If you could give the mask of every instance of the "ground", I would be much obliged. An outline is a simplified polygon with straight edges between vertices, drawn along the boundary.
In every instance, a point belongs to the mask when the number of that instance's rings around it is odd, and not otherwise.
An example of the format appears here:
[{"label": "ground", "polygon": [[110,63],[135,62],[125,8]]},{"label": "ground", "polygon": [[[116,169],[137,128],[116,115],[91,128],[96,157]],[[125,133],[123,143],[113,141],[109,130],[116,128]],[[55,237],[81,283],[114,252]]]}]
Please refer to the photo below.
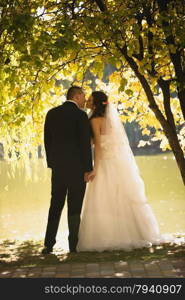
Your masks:
[{"label": "ground", "polygon": [[2,240],[0,256],[1,260],[0,273],[0,278],[12,278],[21,277],[25,278],[30,277],[50,277],[60,278],[64,277],[69,278],[76,277],[80,278],[85,277],[103,277],[130,278],[128,277],[141,278],[155,277],[162,278],[185,278],[185,244],[183,241],[179,244],[165,244],[148,248],[139,249],[128,252],[124,251],[120,251],[104,252],[100,253],[96,252],[87,252],[71,254],[59,248],[55,249],[53,253],[45,256],[41,254],[42,245],[42,241],[25,241],[23,242],[6,240]]}]

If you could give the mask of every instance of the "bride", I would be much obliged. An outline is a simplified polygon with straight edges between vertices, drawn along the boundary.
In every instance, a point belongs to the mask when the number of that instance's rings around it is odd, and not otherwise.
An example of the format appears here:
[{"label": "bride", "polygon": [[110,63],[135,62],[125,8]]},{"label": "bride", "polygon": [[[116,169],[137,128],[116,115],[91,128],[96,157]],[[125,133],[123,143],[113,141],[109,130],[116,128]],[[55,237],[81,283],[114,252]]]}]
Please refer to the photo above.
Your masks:
[{"label": "bride", "polygon": [[140,175],[123,126],[121,122],[117,111],[113,104],[108,103],[106,95],[100,91],[95,91],[90,97],[88,103],[88,108],[92,108],[92,113],[90,120],[94,145],[94,168],[89,177],[89,181],[85,195],[82,210],[77,251],[89,251],[122,250],[130,250],[135,248],[148,247],[154,244],[159,244],[162,240],[157,222],[152,210],[146,199],[144,183]]}]

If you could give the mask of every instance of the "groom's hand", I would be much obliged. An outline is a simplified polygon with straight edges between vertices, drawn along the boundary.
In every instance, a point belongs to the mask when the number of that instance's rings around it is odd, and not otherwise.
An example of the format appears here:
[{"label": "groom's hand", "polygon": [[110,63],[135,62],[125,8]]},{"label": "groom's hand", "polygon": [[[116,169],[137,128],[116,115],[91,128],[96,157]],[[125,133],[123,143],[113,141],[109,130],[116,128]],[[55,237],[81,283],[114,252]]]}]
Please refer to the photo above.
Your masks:
[{"label": "groom's hand", "polygon": [[84,181],[86,182],[90,181],[88,179],[88,175],[92,172],[85,172],[84,177]]}]

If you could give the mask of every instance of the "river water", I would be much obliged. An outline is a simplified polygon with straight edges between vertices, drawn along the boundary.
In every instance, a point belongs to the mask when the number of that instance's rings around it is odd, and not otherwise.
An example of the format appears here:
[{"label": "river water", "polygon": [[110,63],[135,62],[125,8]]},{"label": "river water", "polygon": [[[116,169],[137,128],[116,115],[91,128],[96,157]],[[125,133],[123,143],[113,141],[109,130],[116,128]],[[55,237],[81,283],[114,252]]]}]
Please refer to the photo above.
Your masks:
[{"label": "river water", "polygon": [[[50,183],[51,171],[46,166],[44,159],[40,159],[33,163],[30,163],[30,167],[19,166],[19,167],[3,161],[0,162],[0,239],[37,240],[44,239],[46,225],[50,198]],[[185,189],[180,176],[176,163],[172,153],[150,156],[137,156],[136,161],[140,170],[140,173],[145,183],[146,194],[149,202],[153,209],[159,223],[160,229],[162,233],[185,233]],[[66,208],[65,206],[62,216],[58,233],[57,238],[59,244],[67,244],[67,238],[68,232],[67,225]]]}]

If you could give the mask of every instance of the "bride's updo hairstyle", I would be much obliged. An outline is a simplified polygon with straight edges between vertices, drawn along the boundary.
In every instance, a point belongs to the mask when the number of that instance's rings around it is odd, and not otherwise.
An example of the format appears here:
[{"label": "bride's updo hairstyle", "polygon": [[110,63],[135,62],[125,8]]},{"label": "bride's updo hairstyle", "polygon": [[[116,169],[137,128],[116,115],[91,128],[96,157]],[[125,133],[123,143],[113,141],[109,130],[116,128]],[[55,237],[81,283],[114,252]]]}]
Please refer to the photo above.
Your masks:
[{"label": "bride's updo hairstyle", "polygon": [[96,91],[92,93],[93,103],[94,109],[92,115],[90,119],[98,117],[104,117],[105,113],[105,110],[108,103],[108,98],[106,94],[104,92],[100,91]]}]

